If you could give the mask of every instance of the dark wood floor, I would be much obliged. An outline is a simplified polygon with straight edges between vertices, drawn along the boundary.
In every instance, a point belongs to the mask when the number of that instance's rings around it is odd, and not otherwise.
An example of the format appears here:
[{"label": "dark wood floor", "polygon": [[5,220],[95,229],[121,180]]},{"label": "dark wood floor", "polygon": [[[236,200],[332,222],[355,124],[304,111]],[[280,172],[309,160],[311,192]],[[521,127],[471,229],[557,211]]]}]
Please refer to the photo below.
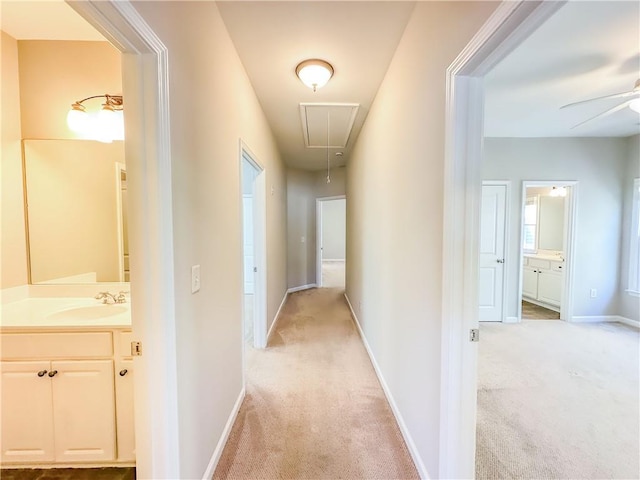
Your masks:
[{"label": "dark wood floor", "polygon": [[522,320],[560,320],[560,314],[552,310],[527,302],[523,300],[522,303]]},{"label": "dark wood floor", "polygon": [[4,469],[0,470],[0,479],[5,480],[133,480],[136,478],[135,473],[135,468],[54,468],[52,469]]}]

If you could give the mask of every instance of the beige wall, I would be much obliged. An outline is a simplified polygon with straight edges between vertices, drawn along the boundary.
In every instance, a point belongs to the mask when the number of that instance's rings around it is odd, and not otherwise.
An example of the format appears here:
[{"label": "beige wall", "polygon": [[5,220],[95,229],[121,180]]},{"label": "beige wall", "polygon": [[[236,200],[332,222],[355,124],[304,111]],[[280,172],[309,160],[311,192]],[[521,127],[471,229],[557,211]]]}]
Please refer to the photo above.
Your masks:
[{"label": "beige wall", "polygon": [[[622,188],[627,158],[626,140],[621,138],[486,138],[484,143],[483,180],[511,180],[511,197],[508,201],[511,214],[506,260],[507,316],[513,317],[517,316],[519,275],[519,249],[521,233],[522,184],[523,180],[578,180],[578,207],[576,221],[576,248],[574,256],[573,315],[581,316],[617,315],[620,271],[621,231],[623,192]],[[590,298],[590,291],[594,287],[598,292],[596,298]]]},{"label": "beige wall", "polygon": [[441,316],[443,181],[445,94],[446,69],[496,7],[499,2],[418,2],[370,111],[347,167],[347,292],[385,380],[431,478],[437,478],[439,464],[441,349]]},{"label": "beige wall", "polygon": [[0,289],[24,285],[28,282],[23,202],[23,190],[21,148],[20,109],[19,101],[20,95],[18,67],[18,45],[16,40],[2,31],[1,44],[2,79],[1,84],[1,109],[2,113],[0,126],[2,143],[1,148],[1,230],[0,234],[1,254],[1,266]]},{"label": "beige wall", "polygon": [[[66,116],[72,103],[94,95],[122,93],[122,84],[119,52],[107,42],[79,41],[30,41],[19,41],[20,74],[22,129],[23,139],[70,139],[79,138],[78,134],[70,131],[66,123]],[[101,107],[100,98],[85,102],[88,111],[98,111]]]},{"label": "beige wall", "polygon": [[[346,167],[331,169],[331,183],[326,182],[327,171],[305,171],[291,168],[287,169],[287,219],[288,239],[287,262],[287,282],[288,288],[295,288],[316,283],[316,198],[345,195],[346,189]],[[303,236],[305,239],[304,243],[300,240]]]},{"label": "beige wall", "polygon": [[95,271],[97,282],[119,282],[119,248],[117,203],[116,164],[124,160],[124,142],[107,144],[94,141],[64,140],[25,140],[24,145],[28,202],[29,243],[31,258],[31,282],[38,283]]},{"label": "beige wall", "polygon": [[[135,7],[168,48],[171,125],[171,162],[174,242],[177,374],[180,463],[180,478],[202,478],[206,468],[242,387],[242,275],[241,190],[239,156],[239,138],[243,139],[266,171],[267,208],[267,285],[268,319],[272,320],[286,290],[286,183],[285,172],[271,131],[227,32],[214,2],[159,2],[135,2]],[[190,280],[191,265],[201,264],[201,291],[191,295]]]}]

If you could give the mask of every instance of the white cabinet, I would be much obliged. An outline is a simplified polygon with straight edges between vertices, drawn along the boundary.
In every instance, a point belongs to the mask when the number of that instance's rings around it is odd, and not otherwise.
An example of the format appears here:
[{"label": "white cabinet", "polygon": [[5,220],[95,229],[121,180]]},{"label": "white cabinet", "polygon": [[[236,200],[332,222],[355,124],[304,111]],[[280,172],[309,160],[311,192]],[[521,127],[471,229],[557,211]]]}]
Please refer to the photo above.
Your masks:
[{"label": "white cabinet", "polygon": [[116,395],[117,442],[117,457],[119,461],[135,461],[135,434],[134,419],[133,376],[133,359],[124,359],[116,362],[116,373],[115,377]]},{"label": "white cabinet", "polygon": [[72,332],[2,333],[1,368],[2,379],[1,400],[1,460],[3,464],[73,464],[131,463],[135,461],[135,443],[133,413],[133,396],[132,359],[123,357],[130,335],[128,331]]},{"label": "white cabinet", "polygon": [[51,382],[53,393],[53,420],[55,432],[55,458],[56,462],[103,461],[115,460],[115,423],[113,360],[89,360],[87,361],[52,361],[52,373],[57,372]]},{"label": "white cabinet", "polygon": [[562,262],[558,262],[533,258],[528,258],[523,267],[523,279],[522,294],[523,298],[546,307],[550,307],[555,310],[561,306],[563,283],[563,266]]},{"label": "white cabinet", "polygon": [[0,363],[2,384],[1,395],[1,427],[2,463],[11,462],[17,463],[28,462],[49,462],[54,460],[53,404],[50,378],[48,376],[51,362],[43,361],[31,362],[4,362]]}]

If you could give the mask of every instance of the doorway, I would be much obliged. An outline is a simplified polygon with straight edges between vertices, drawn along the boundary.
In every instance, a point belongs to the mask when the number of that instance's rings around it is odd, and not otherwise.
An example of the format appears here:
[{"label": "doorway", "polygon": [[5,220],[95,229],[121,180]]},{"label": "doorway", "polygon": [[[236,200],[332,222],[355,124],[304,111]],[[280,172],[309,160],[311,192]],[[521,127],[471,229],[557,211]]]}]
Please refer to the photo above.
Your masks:
[{"label": "doorway", "polygon": [[572,316],[571,265],[574,241],[574,218],[577,182],[563,181],[524,181],[522,191],[521,240],[519,252],[520,280],[518,292],[519,319],[526,320],[552,320],[557,319],[570,321]]},{"label": "doorway", "polygon": [[316,236],[316,281],[318,288],[345,288],[346,242],[346,196],[336,196],[316,199],[316,217],[317,221]]},{"label": "doorway", "polygon": [[266,224],[265,171],[243,143],[241,149],[242,216],[243,288],[243,343],[245,347],[262,348],[266,346]]}]

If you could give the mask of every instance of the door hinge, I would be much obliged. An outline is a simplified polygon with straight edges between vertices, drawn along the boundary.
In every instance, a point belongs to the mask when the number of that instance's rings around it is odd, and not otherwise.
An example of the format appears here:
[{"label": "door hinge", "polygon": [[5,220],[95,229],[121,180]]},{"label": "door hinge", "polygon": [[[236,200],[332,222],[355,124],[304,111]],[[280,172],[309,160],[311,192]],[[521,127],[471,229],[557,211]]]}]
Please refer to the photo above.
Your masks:
[{"label": "door hinge", "polygon": [[479,329],[471,329],[470,332],[470,341],[473,342],[479,342]]},{"label": "door hinge", "polygon": [[137,341],[133,341],[132,343],[131,341],[131,355],[134,356],[140,356],[142,355],[142,351],[141,342]]}]

